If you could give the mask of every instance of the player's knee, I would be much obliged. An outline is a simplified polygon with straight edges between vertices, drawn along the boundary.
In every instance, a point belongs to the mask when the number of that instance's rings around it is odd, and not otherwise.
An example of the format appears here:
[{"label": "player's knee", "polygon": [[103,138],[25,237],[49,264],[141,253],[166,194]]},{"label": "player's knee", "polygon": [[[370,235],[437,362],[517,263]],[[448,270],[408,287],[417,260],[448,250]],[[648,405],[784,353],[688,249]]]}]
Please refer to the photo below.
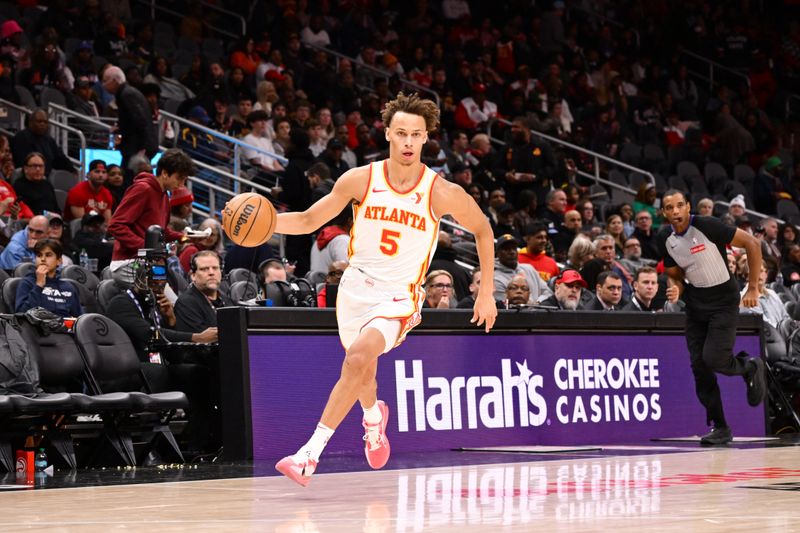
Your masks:
[{"label": "player's knee", "polygon": [[356,349],[352,349],[347,352],[345,359],[345,365],[352,371],[359,374],[365,370],[374,359],[371,354],[370,354],[364,350]]}]

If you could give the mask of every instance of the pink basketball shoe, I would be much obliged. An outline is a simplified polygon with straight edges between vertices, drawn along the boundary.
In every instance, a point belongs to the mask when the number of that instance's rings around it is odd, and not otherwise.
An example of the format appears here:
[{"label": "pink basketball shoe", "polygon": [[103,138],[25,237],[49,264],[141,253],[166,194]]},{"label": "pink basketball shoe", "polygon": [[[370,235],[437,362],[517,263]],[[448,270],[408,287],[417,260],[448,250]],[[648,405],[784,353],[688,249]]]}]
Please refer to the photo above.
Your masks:
[{"label": "pink basketball shoe", "polygon": [[318,462],[308,457],[302,462],[297,462],[293,456],[287,456],[280,460],[275,466],[276,470],[297,483],[304,487],[308,485],[313,474],[318,464]]},{"label": "pink basketball shoe", "polygon": [[362,424],[365,429],[365,434],[363,438],[365,442],[365,453],[369,466],[374,469],[379,469],[386,465],[389,458],[391,450],[389,442],[386,434],[386,430],[389,414],[389,410],[384,401],[379,400],[377,403],[381,411],[382,417],[380,424],[369,424],[362,420]]}]

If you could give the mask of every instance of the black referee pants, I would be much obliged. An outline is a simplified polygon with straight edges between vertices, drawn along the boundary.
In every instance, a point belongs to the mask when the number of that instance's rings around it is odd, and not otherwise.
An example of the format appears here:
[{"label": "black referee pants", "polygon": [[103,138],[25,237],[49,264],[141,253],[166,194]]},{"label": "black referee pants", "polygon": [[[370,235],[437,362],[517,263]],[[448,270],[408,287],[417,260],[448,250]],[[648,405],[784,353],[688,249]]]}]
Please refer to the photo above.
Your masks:
[{"label": "black referee pants", "polygon": [[739,294],[733,291],[730,296],[726,294],[723,298],[691,297],[686,298],[686,336],[692,369],[695,380],[697,396],[707,413],[707,423],[720,427],[728,426],[724,414],[718,383],[715,373],[731,376],[746,374],[746,361],[733,356],[733,349],[736,338],[736,327],[739,311]]}]

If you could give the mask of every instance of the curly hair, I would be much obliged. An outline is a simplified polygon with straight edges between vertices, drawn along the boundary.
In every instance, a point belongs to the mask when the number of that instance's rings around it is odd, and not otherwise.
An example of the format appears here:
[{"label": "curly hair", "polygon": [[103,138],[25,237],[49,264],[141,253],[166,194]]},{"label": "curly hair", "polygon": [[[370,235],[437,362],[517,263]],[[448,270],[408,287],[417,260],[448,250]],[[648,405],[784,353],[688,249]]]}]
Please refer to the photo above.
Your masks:
[{"label": "curly hair", "polygon": [[399,92],[396,98],[388,102],[382,112],[382,118],[384,125],[388,128],[394,115],[398,112],[403,112],[420,116],[424,118],[426,125],[426,130],[431,133],[438,128],[440,120],[440,111],[436,103],[430,100],[421,98],[416,92],[406,96],[403,92]]}]

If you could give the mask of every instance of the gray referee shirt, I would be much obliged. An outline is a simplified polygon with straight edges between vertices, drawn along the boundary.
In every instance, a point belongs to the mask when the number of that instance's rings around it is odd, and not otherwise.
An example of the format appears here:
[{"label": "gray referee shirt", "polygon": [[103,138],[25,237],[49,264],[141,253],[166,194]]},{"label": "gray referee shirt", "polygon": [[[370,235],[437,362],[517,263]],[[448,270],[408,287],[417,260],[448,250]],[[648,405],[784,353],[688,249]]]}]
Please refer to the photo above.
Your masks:
[{"label": "gray referee shirt", "polygon": [[726,225],[716,218],[692,215],[687,229],[682,233],[677,233],[673,230],[664,231],[659,240],[665,267],[679,266],[685,273],[686,281],[695,288],[713,288],[733,281],[727,266],[726,247],[733,239],[737,228]]}]

